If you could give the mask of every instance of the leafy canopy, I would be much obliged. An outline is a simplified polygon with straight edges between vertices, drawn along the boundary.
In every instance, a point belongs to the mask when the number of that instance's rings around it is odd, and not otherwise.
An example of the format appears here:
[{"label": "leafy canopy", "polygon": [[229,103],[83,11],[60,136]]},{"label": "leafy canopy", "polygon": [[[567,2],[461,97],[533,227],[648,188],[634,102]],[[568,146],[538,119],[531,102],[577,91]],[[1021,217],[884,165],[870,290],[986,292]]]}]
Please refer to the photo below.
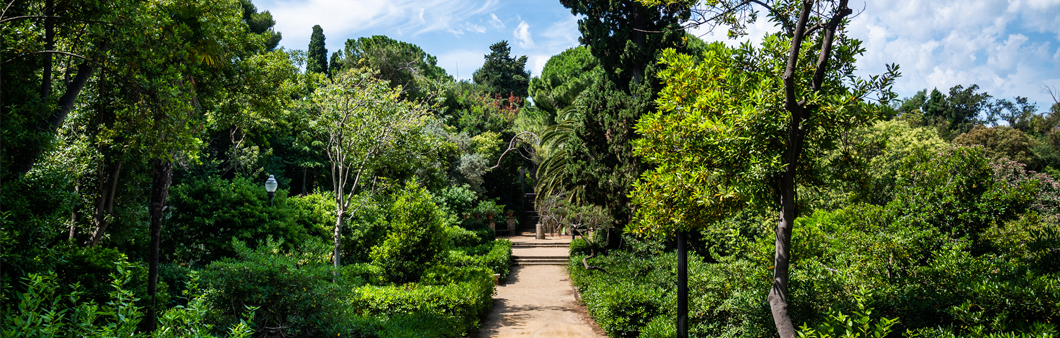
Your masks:
[{"label": "leafy canopy", "polygon": [[[739,48],[729,48],[720,43],[710,44],[700,57],[681,54],[672,49],[664,50],[660,63],[669,67],[658,74],[666,85],[657,102],[660,111],[645,115],[635,128],[643,138],[634,141],[635,152],[656,167],[644,173],[629,196],[639,207],[635,221],[626,230],[643,233],[704,228],[748,206],[769,206],[776,196],[772,184],[783,170],[781,158],[787,146],[787,123],[789,112],[784,109],[784,88],[781,80],[790,39],[779,34],[768,35],[759,48],[746,43]],[[836,45],[834,57],[840,62],[828,71],[821,91],[811,93],[809,83],[800,83],[798,97],[803,97],[817,110],[803,125],[806,141],[803,150],[812,155],[830,147],[837,132],[870,122],[877,116],[877,108],[863,101],[866,95],[885,86],[887,78],[873,77],[867,81],[852,77],[854,57],[864,51],[858,40],[844,39]],[[810,82],[816,55],[803,52],[794,79],[798,82]],[[798,166],[804,172],[813,167],[814,156],[807,156]],[[804,50],[811,50],[816,41],[805,41]]]}]

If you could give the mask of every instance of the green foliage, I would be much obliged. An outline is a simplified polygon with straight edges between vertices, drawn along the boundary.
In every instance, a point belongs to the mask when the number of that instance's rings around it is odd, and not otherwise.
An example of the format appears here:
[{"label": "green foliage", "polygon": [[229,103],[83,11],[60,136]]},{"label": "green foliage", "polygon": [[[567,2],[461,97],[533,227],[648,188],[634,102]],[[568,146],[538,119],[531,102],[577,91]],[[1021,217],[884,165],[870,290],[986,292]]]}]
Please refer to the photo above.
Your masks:
[{"label": "green foliage", "polygon": [[450,226],[445,229],[453,247],[473,247],[485,244],[493,241],[496,236],[496,232],[488,227],[488,226],[480,220],[468,219],[463,221],[461,226]]},{"label": "green foliage", "polygon": [[987,128],[981,125],[977,125],[970,131],[957,137],[953,140],[954,144],[967,146],[978,145],[983,146],[986,150],[986,156],[992,159],[1007,158],[1021,163],[1035,169],[1039,167],[1040,160],[1032,150],[1034,142],[1020,130],[1009,127],[999,127]]},{"label": "green foliage", "polygon": [[[378,316],[392,320],[398,319],[381,332],[381,336],[396,337],[406,337],[414,333],[418,336],[443,337],[463,337],[479,326],[479,320],[490,308],[494,291],[490,270],[482,267],[451,267],[440,265],[433,267],[424,273],[421,283],[412,283],[400,286],[374,286],[368,285],[353,289],[349,301],[353,314],[371,318]],[[414,320],[404,317],[411,314]]]},{"label": "green foliage", "polygon": [[[793,234],[791,291],[793,317],[802,322],[807,336],[845,336],[862,328],[891,337],[906,331],[908,336],[1018,336],[1032,332],[1035,323],[1053,322],[1060,313],[1060,286],[1057,282],[1056,250],[1060,237],[1054,202],[1057,184],[1048,176],[1028,171],[1013,161],[990,161],[980,148],[902,149],[896,144],[884,148],[898,156],[892,172],[891,199],[882,205],[862,203],[847,204],[834,211],[817,210],[797,220]],[[772,317],[760,291],[771,283],[775,216],[747,209],[700,232],[702,245],[695,245],[689,259],[690,329],[694,336],[739,337],[773,334]],[[625,322],[597,318],[603,327],[630,336],[669,336],[674,316],[666,298],[675,284],[676,258],[659,239],[640,240],[628,237],[626,250],[610,250],[589,260],[589,264],[602,267],[607,273],[580,268],[582,257],[589,252],[574,253],[578,244],[572,243],[572,278],[592,314],[610,311],[608,316],[626,318]],[[651,294],[651,288],[662,288],[662,300],[623,305],[619,300],[638,300],[639,295],[621,294],[623,288]],[[859,298],[861,290],[872,290],[872,297]],[[895,134],[910,136],[911,130],[906,130]],[[608,299],[607,292],[617,293]]]},{"label": "green foliage", "polygon": [[273,206],[269,206],[268,197],[259,181],[246,178],[227,180],[212,176],[204,180],[194,179],[186,183],[174,186],[169,201],[168,240],[164,243],[163,252],[173,256],[169,259],[201,266],[220,258],[234,256],[233,238],[252,243],[263,241],[268,235],[286,243],[294,244],[327,238],[329,228],[334,222],[334,200],[327,200],[327,195],[309,195],[305,197],[288,197],[285,190],[278,190]]},{"label": "green foliage", "polygon": [[[211,312],[208,317],[213,325],[234,325],[240,323],[240,319],[248,308],[256,308],[255,317],[259,328],[279,328],[277,333],[305,336],[319,336],[347,329],[350,319],[344,315],[345,308],[341,299],[348,289],[362,285],[372,277],[354,265],[346,267],[336,275],[330,261],[326,244],[309,242],[299,251],[283,251],[281,242],[268,238],[255,249],[251,249],[240,241],[232,240],[232,245],[239,258],[226,258],[212,262],[202,272],[202,278],[207,289],[205,296]],[[332,283],[333,278],[339,282]]]},{"label": "green foliage", "polygon": [[960,84],[949,89],[949,96],[934,88],[929,95],[926,89],[919,92],[912,97],[904,101],[898,110],[904,113],[918,111],[923,113],[925,125],[937,126],[944,138],[950,141],[959,134],[971,130],[977,123],[977,117],[984,112],[990,103],[990,95],[986,93],[978,93],[979,86],[974,84],[966,88]]},{"label": "green foliage", "polygon": [[[818,170],[825,173],[821,183],[803,191],[810,192],[800,197],[800,203],[806,203],[808,208],[829,210],[841,208],[852,203],[866,203],[884,206],[894,198],[896,179],[899,171],[908,169],[901,166],[903,159],[917,153],[933,154],[949,145],[940,138],[934,129],[927,127],[916,127],[916,113],[908,113],[900,119],[878,121],[870,126],[855,129],[842,135],[836,149],[826,153]],[[829,193],[842,196],[829,201]]]},{"label": "green foliage", "polygon": [[488,267],[494,274],[500,274],[500,280],[504,280],[510,272],[511,260],[511,251],[512,245],[510,241],[504,239],[473,246],[457,247],[450,251],[448,257],[446,258],[445,265],[454,267],[477,266]]},{"label": "green foliage", "polygon": [[314,25],[312,28],[312,33],[310,43],[308,49],[308,58],[306,68],[306,72],[329,74],[327,54],[325,43],[325,37],[322,28],[318,25]]},{"label": "green foliage", "polygon": [[528,89],[530,78],[530,72],[525,69],[527,57],[523,56],[517,58],[510,56],[510,47],[505,39],[490,46],[491,53],[485,55],[485,61],[481,67],[473,73],[473,78],[476,83],[486,87],[486,91],[502,97],[513,96],[519,98],[524,98],[528,96]]},{"label": "green foliage", "polygon": [[449,217],[463,218],[469,216],[472,212],[473,208],[477,205],[478,197],[468,184],[454,185],[445,187],[432,195],[434,201]]},{"label": "green foliage", "polygon": [[437,58],[425,52],[419,47],[410,43],[394,40],[382,34],[369,37],[363,37],[355,39],[348,39],[343,50],[334,52],[331,57],[331,68],[333,75],[340,72],[358,68],[366,68],[375,70],[379,79],[387,82],[394,88],[400,87],[410,98],[425,98],[437,86],[437,82],[444,82],[453,80],[444,69],[436,65]]},{"label": "green foliage", "polygon": [[577,46],[566,50],[550,58],[542,69],[540,77],[534,77],[529,84],[529,95],[533,98],[535,106],[549,113],[552,118],[562,118],[557,112],[573,104],[581,93],[590,86],[597,72],[603,72],[587,47]]},{"label": "green foliage", "polygon": [[[784,98],[780,76],[784,69],[784,56],[790,42],[779,35],[769,35],[759,48],[747,44],[735,49],[717,43],[709,45],[700,57],[681,54],[670,48],[663,52],[661,62],[669,66],[659,74],[666,84],[657,103],[660,111],[646,115],[637,123],[637,131],[645,137],[634,142],[635,152],[657,167],[643,174],[629,196],[639,205],[636,223],[629,224],[628,231],[649,232],[704,228],[749,205],[772,203],[774,181],[781,171],[783,150],[787,149]],[[830,66],[821,91],[812,95],[816,107],[813,122],[801,130],[807,137],[802,151],[810,155],[833,147],[837,130],[847,130],[866,124],[876,118],[876,107],[862,101],[870,92],[886,90],[887,77],[874,77],[869,80],[859,80],[850,88],[842,82],[854,70],[845,64]],[[850,63],[863,49],[857,40],[844,40],[835,57]],[[805,54],[795,78],[810,78],[813,55]],[[813,164],[814,156],[804,156],[802,163]]]},{"label": "green foliage", "polygon": [[[4,314],[0,323],[0,331],[4,336],[19,337],[123,337],[148,336],[137,328],[142,318],[141,307],[136,305],[137,299],[128,288],[135,278],[135,266],[127,261],[123,254],[114,261],[114,270],[109,277],[111,290],[105,303],[82,299],[84,293],[78,283],[72,284],[72,291],[63,291],[59,281],[54,274],[31,274],[25,278],[25,292],[16,292],[9,298],[8,290],[2,290],[4,302],[0,306]],[[161,318],[155,337],[182,337],[190,335],[201,337],[249,337],[252,333],[253,308],[244,313],[247,319],[229,328],[227,334],[215,335],[207,321],[203,298],[195,292],[195,280],[193,276],[190,290],[185,290],[185,296],[189,298],[189,306],[179,306],[167,310]]]},{"label": "green foliage", "polygon": [[448,240],[444,222],[444,216],[437,206],[431,201],[429,193],[414,182],[409,182],[403,191],[399,192],[390,210],[389,228],[384,241],[372,249],[370,254],[373,264],[383,267],[388,280],[396,283],[417,282],[426,269],[443,259],[448,251]]},{"label": "green foliage", "polygon": [[824,321],[816,324],[811,328],[804,323],[800,328],[798,334],[800,338],[884,338],[891,334],[891,327],[897,323],[897,319],[880,318],[878,321],[874,321],[871,316],[873,310],[864,306],[862,298],[858,297],[856,303],[857,309],[850,316],[840,311],[829,309]]}]

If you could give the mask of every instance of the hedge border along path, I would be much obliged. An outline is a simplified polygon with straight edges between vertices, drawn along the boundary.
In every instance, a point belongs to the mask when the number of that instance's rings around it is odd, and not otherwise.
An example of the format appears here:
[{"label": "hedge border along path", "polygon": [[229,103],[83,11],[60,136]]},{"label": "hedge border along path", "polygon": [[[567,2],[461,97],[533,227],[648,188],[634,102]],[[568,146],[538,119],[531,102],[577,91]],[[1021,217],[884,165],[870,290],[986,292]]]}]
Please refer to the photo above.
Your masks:
[{"label": "hedge border along path", "polygon": [[[604,332],[590,317],[583,306],[577,301],[575,291],[570,281],[566,266],[556,265],[528,265],[513,267],[506,281],[498,287],[491,312],[476,337],[486,338],[531,337],[565,338],[572,337],[606,338]],[[516,244],[551,243],[562,242],[569,243],[570,237],[548,237],[544,240],[535,240],[533,236],[515,236],[506,238]],[[530,255],[537,250],[547,251],[551,254],[556,248],[537,248],[531,247],[519,251],[529,251]]]}]

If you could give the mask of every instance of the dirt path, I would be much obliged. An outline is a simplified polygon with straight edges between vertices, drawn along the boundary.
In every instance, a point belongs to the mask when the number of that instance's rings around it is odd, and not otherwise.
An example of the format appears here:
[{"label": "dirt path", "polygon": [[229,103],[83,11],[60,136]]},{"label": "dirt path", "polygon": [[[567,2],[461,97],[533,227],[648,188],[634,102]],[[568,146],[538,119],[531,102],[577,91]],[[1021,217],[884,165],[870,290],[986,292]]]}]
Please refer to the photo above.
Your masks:
[{"label": "dirt path", "polygon": [[[565,266],[557,265],[528,265],[524,266],[514,266],[506,282],[498,286],[492,310],[476,337],[552,337],[556,338],[577,337],[606,338],[605,334],[590,318],[583,307],[576,301],[574,289],[570,282]],[[542,250],[547,255],[554,255],[557,248],[519,248],[521,255],[534,255],[536,250]],[[521,238],[512,238],[513,242],[518,242]]]}]

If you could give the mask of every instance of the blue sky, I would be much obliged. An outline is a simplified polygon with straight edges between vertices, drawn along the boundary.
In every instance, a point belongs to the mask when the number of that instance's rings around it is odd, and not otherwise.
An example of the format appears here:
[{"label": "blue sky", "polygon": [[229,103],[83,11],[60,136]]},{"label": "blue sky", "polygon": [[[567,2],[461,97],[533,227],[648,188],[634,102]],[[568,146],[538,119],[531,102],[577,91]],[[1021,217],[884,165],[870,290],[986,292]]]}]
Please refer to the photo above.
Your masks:
[{"label": "blue sky", "polygon": [[[1054,100],[1042,90],[1042,86],[1060,87],[1060,0],[893,0],[889,1],[852,1],[851,5],[859,14],[851,20],[848,34],[863,41],[867,52],[857,62],[863,75],[882,73],[886,63],[898,63],[904,76],[896,82],[895,89],[901,97],[912,96],[917,90],[936,87],[945,92],[951,86],[976,84],[994,97],[1026,96],[1046,109]],[[528,55],[528,68],[537,76],[548,58],[578,44],[577,18],[557,1],[496,0],[253,0],[259,9],[270,11],[277,22],[276,27],[283,35],[282,46],[288,49],[307,49],[312,25],[319,24],[323,28],[329,53],[340,49],[347,39],[380,34],[419,45],[427,52],[438,57],[439,65],[458,78],[469,79],[473,71],[480,67],[490,44],[507,39],[514,55]],[[760,20],[742,40],[755,40],[775,29],[766,20]],[[724,32],[693,31],[705,40],[724,40]]]}]

